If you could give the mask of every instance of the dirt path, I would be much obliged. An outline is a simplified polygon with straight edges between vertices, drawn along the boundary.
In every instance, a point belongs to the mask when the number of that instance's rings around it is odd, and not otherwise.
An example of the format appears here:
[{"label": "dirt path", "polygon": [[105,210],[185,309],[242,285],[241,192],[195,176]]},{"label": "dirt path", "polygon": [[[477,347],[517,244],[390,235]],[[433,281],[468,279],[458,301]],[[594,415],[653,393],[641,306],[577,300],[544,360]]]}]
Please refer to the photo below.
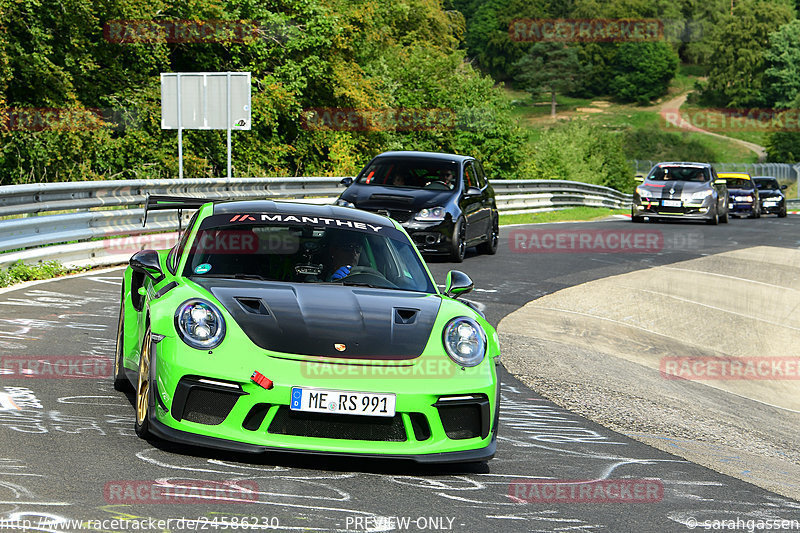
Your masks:
[{"label": "dirt path", "polygon": [[758,161],[762,162],[766,160],[766,151],[764,147],[750,142],[726,136],[699,128],[693,125],[682,117],[680,113],[680,108],[687,98],[687,94],[683,94],[660,105],[660,114],[666,122],[678,128],[713,136],[722,139],[734,142],[754,152],[758,155]]}]

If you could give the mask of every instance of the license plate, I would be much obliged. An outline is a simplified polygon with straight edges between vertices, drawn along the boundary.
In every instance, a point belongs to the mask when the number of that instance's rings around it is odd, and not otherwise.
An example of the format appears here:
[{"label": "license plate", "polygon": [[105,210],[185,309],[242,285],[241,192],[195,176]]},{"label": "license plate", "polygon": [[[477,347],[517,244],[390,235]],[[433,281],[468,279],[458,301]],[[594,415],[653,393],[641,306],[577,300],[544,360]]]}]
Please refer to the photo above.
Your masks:
[{"label": "license plate", "polygon": [[683,205],[682,204],[681,200],[662,200],[662,205],[665,207],[680,207]]},{"label": "license plate", "polygon": [[773,207],[777,205],[777,202],[764,202],[764,204],[763,205],[767,207]]},{"label": "license plate", "polygon": [[378,393],[370,393],[310,388],[292,387],[291,393],[290,409],[295,411],[387,417],[393,417],[395,414],[396,394]]}]

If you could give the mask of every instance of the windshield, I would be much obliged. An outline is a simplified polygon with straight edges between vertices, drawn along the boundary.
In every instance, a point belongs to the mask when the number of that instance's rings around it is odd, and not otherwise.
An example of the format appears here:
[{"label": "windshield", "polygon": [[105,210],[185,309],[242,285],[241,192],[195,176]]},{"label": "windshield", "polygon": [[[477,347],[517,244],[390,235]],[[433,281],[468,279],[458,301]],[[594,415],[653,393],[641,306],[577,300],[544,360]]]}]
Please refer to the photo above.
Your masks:
[{"label": "windshield", "polygon": [[759,190],[776,190],[781,189],[776,179],[755,179],[756,185]]},{"label": "windshield", "polygon": [[[432,283],[414,248],[403,234],[392,227],[372,226],[361,223],[350,223],[366,230],[319,226],[311,224],[262,223],[231,223],[231,216],[210,216],[204,220],[190,248],[183,275],[187,277],[217,277],[299,283],[330,283],[436,293]],[[240,220],[258,220],[262,215],[241,215]],[[302,219],[314,220],[311,216]]]},{"label": "windshield", "polygon": [[455,161],[407,158],[389,158],[385,157],[374,160],[359,176],[356,181],[361,184],[368,185],[376,185],[401,188],[451,190],[456,187],[459,170],[459,164]]},{"label": "windshield", "polygon": [[736,178],[727,177],[725,178],[727,189],[742,189],[751,190],[753,189],[753,185],[752,181],[748,179]]},{"label": "windshield", "polygon": [[708,167],[692,166],[658,166],[648,177],[649,180],[662,181],[691,181],[702,182],[710,180],[710,175]]}]

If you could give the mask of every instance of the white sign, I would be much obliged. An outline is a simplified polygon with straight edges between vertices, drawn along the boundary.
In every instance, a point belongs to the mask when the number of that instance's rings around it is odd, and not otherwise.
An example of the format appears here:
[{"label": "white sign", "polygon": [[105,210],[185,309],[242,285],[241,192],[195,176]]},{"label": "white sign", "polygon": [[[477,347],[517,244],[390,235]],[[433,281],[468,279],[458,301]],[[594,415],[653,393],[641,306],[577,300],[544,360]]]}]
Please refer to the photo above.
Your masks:
[{"label": "white sign", "polygon": [[162,129],[214,129],[251,130],[251,72],[210,72],[208,73],[161,73]]}]

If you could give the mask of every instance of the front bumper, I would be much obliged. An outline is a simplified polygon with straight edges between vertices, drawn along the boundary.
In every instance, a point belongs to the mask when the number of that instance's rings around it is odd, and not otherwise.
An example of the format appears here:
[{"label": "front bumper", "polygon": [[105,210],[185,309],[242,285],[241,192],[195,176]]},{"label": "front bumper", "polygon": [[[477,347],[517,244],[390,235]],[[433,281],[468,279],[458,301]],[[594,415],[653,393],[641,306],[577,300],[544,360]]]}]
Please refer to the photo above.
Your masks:
[{"label": "front bumper", "polygon": [[446,254],[450,252],[452,245],[454,226],[452,219],[448,218],[440,222],[421,222],[412,220],[400,223],[412,239],[415,245],[421,253],[428,254]]},{"label": "front bumper", "polygon": [[[364,364],[321,364],[314,361],[271,357],[262,353],[247,357],[229,358],[220,350],[212,354],[186,349],[176,338],[165,338],[155,345],[155,398],[149,415],[153,434],[166,440],[232,451],[255,453],[275,451],[406,459],[422,462],[463,462],[487,460],[495,454],[498,416],[499,387],[493,361],[488,358],[475,368],[464,370],[448,361],[431,364],[432,358],[422,356],[411,365],[407,362],[393,366],[372,367]],[[303,413],[288,409],[293,386],[360,392],[393,392],[396,396],[396,414],[394,419],[354,415]],[[269,391],[248,380],[255,369],[274,381]],[[221,372],[217,358],[231,362]],[[455,406],[459,397],[466,398],[466,405]],[[419,362],[429,367],[420,369]]]},{"label": "front bumper", "polygon": [[708,220],[712,218],[711,214],[711,202],[708,198],[702,202],[693,202],[695,203],[681,201],[681,206],[663,206],[660,200],[649,201],[635,198],[633,202],[632,211],[632,215],[637,216],[655,218],[678,218]]},{"label": "front bumper", "polygon": [[785,210],[785,203],[783,199],[772,201],[768,199],[762,199],[761,208],[762,214],[779,214]]},{"label": "front bumper", "polygon": [[737,201],[731,198],[729,201],[729,213],[733,215],[737,215],[744,214],[751,215],[755,213],[755,201]]}]

